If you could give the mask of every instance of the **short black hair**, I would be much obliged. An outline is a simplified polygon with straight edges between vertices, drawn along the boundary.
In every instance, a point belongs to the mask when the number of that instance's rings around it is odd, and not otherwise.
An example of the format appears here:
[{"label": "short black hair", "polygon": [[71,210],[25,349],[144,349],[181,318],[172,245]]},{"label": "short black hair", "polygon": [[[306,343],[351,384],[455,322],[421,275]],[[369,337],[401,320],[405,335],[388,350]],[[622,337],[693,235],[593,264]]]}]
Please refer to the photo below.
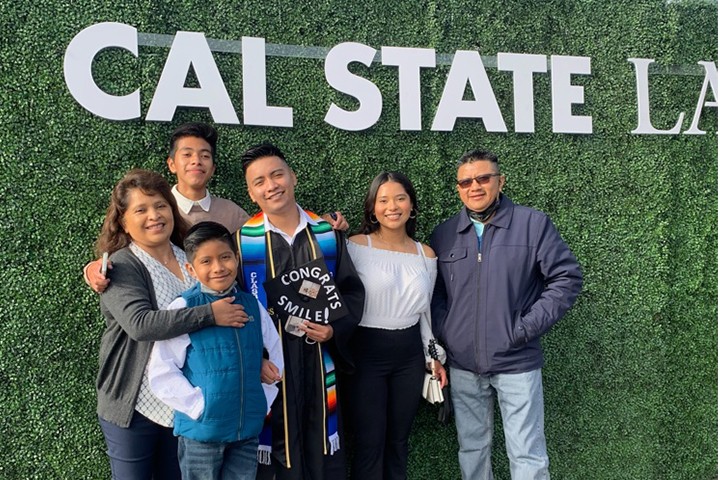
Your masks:
[{"label": "short black hair", "polygon": [[246,150],[241,157],[241,163],[244,174],[247,170],[247,169],[251,163],[260,158],[267,157],[277,157],[283,160],[287,165],[287,161],[282,151],[274,145],[268,142],[264,142],[253,146],[252,146]]},{"label": "short black hair", "polygon": [[226,243],[231,249],[234,254],[238,253],[237,245],[233,240],[232,236],[226,227],[216,222],[210,221],[204,221],[196,224],[189,229],[185,238],[183,245],[188,262],[192,263],[195,255],[200,246],[206,242],[212,240],[218,240]]},{"label": "short black hair", "polygon": [[198,122],[192,122],[183,124],[176,128],[173,132],[170,139],[169,157],[174,158],[177,148],[177,141],[182,138],[189,137],[195,137],[203,139],[210,145],[213,162],[215,162],[216,152],[216,148],[218,136],[217,130],[209,124]]},{"label": "short black hair", "polygon": [[467,163],[471,163],[477,161],[489,161],[497,165],[499,160],[496,154],[488,150],[479,149],[475,149],[467,152],[461,156],[457,163],[458,168],[463,165]]}]

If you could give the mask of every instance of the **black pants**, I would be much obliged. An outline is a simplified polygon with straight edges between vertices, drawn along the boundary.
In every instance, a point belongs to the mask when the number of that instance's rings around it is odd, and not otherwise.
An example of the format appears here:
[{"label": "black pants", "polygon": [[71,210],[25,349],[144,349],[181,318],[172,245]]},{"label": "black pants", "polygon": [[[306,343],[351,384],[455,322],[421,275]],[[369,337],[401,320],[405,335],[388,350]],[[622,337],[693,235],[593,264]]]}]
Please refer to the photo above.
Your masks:
[{"label": "black pants", "polygon": [[[345,444],[341,444],[341,449],[331,456],[329,454],[324,464],[324,478],[327,480],[341,480],[346,478],[345,449],[347,448]],[[292,472],[275,462],[271,465],[258,465],[256,480],[278,480],[284,478]],[[307,478],[302,476],[299,478]]]},{"label": "black pants", "polygon": [[424,360],[419,325],[403,330],[387,330],[359,327],[353,340],[353,349],[356,371],[350,378],[350,413],[354,434],[354,451],[352,465],[352,478],[358,480],[388,480],[405,479],[407,475],[408,441],[412,426],[420,402],[424,375]]}]

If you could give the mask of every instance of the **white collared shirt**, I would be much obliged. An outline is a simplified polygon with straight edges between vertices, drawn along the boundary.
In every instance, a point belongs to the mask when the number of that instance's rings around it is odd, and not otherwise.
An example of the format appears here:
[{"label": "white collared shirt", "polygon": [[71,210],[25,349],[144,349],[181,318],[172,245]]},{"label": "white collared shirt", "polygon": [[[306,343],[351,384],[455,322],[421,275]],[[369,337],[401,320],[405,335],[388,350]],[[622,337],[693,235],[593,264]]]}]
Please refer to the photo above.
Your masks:
[{"label": "white collared shirt", "polygon": [[179,209],[186,215],[188,214],[194,205],[200,206],[205,212],[209,211],[211,204],[211,196],[209,190],[205,189],[205,197],[198,201],[192,200],[186,197],[178,191],[177,185],[172,186],[172,193],[176,200]]},{"label": "white collared shirt", "polygon": [[299,232],[303,231],[308,224],[313,225],[317,225],[317,222],[312,219],[300,206],[296,204],[296,207],[299,213],[299,223],[292,236],[287,234],[273,225],[269,220],[266,214],[264,214],[264,222],[266,231],[272,231],[282,236],[286,240],[289,245],[293,245],[294,240]]}]

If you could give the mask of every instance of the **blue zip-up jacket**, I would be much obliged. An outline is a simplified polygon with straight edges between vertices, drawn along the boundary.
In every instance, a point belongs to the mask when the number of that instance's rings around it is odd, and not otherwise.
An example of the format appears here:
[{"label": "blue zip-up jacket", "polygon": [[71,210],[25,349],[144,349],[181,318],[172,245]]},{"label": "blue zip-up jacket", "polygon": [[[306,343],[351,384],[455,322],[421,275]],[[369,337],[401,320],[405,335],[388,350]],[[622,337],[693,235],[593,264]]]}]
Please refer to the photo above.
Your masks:
[{"label": "blue zip-up jacket", "polygon": [[545,364],[539,338],[553,326],[574,303],[582,287],[582,274],[577,260],[546,214],[514,203],[502,194],[498,211],[485,225],[481,250],[478,252],[478,240],[466,208],[433,230],[430,244],[438,256],[438,275],[432,301],[433,332],[447,347],[450,366],[480,374],[519,373],[541,368]]},{"label": "blue zip-up jacket", "polygon": [[[266,400],[261,384],[261,370],[263,354],[262,328],[257,300],[251,295],[236,289],[231,293],[235,298],[233,303],[243,305],[248,315],[254,318],[242,328],[208,327],[189,334],[191,343],[186,352],[186,359],[182,371],[190,383],[201,388],[204,401],[204,412],[195,420],[176,410],[174,433],[197,441],[227,443],[259,436],[267,410]],[[201,291],[199,283],[182,294],[189,307],[210,303],[221,298]]]}]

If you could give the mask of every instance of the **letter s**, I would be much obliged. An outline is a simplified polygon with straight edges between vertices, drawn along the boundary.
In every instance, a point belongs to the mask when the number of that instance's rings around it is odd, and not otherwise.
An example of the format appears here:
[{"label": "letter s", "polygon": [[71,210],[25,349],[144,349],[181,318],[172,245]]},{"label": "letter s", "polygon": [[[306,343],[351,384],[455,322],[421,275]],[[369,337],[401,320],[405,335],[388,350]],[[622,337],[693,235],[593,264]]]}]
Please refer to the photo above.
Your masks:
[{"label": "letter s", "polygon": [[351,42],[346,42],[337,45],[331,49],[326,57],[325,66],[325,76],[330,86],[339,91],[355,97],[361,105],[355,112],[345,110],[332,103],[325,117],[325,122],[337,128],[350,131],[358,131],[370,128],[379,120],[382,110],[382,95],[378,87],[369,80],[351,73],[347,67],[351,62],[358,62],[370,67],[377,50],[363,44]]}]

